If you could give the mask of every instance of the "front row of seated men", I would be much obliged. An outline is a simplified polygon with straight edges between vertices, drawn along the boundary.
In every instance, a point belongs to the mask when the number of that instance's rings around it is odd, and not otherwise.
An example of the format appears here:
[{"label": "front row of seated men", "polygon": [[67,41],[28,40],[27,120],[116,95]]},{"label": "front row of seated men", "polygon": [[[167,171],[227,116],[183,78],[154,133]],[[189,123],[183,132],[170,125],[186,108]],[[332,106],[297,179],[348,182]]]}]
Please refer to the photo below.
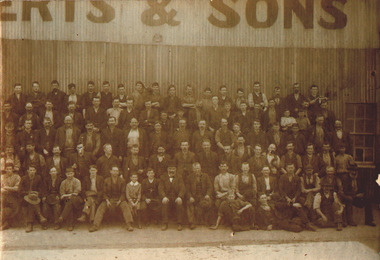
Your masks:
[{"label": "front row of seated men", "polygon": [[96,165],[90,165],[89,174],[81,181],[75,177],[74,168],[66,168],[66,180],[61,178],[55,167],[51,168],[48,175],[39,175],[34,165],[30,165],[25,176],[21,177],[15,172],[13,164],[6,163],[6,171],[1,177],[1,229],[9,228],[21,208],[24,212],[26,223],[26,232],[33,232],[33,224],[38,220],[45,231],[48,227],[48,223],[54,223],[54,229],[58,231],[65,222],[69,231],[73,230],[75,220],[90,223],[89,231],[93,232],[99,229],[105,214],[114,215],[120,210],[128,231],[133,231],[133,223],[139,228],[144,224],[163,222],[162,230],[167,230],[170,217],[177,223],[177,230],[182,230],[182,224],[188,223],[191,230],[201,223],[209,226],[216,221],[212,229],[217,229],[221,222],[232,225],[233,231],[241,231],[253,229],[262,229],[266,230],[279,229],[295,232],[306,230],[316,231],[317,227],[335,227],[339,231],[346,225],[354,226],[352,206],[365,207],[365,225],[374,226],[371,203],[364,195],[357,181],[357,166],[351,166],[347,174],[337,177],[333,167],[327,167],[325,176],[320,179],[311,167],[305,167],[305,171],[301,176],[295,175],[295,168],[293,164],[286,165],[286,173],[277,178],[270,175],[269,166],[262,167],[262,176],[257,178],[250,171],[248,162],[241,165],[242,172],[234,176],[228,172],[227,162],[222,161],[219,167],[220,173],[215,177],[213,186],[209,175],[203,172],[199,163],[193,163],[191,172],[180,173],[174,161],[169,161],[166,173],[156,180],[154,169],[147,169],[147,177],[139,183],[138,172],[130,173],[130,181],[126,181],[117,166],[111,167],[110,177],[104,178],[97,174],[98,170]]}]

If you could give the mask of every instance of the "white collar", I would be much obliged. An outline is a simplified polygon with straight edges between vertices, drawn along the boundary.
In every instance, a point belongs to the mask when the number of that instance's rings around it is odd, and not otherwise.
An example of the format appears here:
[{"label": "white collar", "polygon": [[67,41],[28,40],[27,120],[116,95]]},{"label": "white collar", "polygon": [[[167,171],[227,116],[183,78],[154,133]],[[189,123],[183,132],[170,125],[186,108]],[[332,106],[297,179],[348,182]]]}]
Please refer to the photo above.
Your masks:
[{"label": "white collar", "polygon": [[132,180],[129,184],[132,186],[138,186],[139,183],[137,182],[133,183]]}]

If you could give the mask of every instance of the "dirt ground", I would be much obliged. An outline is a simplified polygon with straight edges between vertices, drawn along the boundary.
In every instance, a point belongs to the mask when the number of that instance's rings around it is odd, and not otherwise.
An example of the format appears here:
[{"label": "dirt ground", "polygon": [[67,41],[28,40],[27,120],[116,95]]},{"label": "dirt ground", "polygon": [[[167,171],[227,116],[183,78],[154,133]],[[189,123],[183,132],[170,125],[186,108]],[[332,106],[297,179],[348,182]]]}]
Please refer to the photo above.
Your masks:
[{"label": "dirt ground", "polygon": [[177,231],[174,224],[170,225],[168,231],[160,231],[160,225],[153,225],[129,232],[125,230],[122,226],[109,223],[102,225],[100,230],[89,234],[87,225],[77,225],[71,233],[64,227],[56,232],[51,226],[48,230],[42,230],[40,225],[36,225],[33,232],[25,233],[22,227],[1,231],[2,251],[1,259],[113,259],[161,259],[165,258],[178,259],[228,259],[232,257],[238,259],[270,259],[372,259],[380,259],[380,210],[374,210],[374,216],[377,227],[364,226],[364,215],[358,210],[355,220],[360,224],[356,227],[348,227],[339,232],[334,229],[319,229],[315,232],[309,231],[294,233],[283,231],[250,231],[234,233],[227,227],[221,227],[214,232],[203,226],[198,226],[194,231],[185,226],[183,231]]}]

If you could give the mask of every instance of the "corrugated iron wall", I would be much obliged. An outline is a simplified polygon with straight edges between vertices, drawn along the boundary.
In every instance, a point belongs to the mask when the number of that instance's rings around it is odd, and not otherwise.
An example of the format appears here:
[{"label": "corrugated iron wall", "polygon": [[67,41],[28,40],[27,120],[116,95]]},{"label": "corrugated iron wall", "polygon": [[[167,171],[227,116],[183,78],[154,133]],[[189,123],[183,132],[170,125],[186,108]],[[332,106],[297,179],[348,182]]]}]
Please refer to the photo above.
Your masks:
[{"label": "corrugated iron wall", "polygon": [[19,82],[23,85],[26,93],[31,90],[31,84],[35,79],[40,82],[43,91],[48,92],[51,80],[56,79],[60,82],[62,89],[66,91],[68,83],[75,83],[79,88],[79,93],[84,92],[87,80],[94,80],[99,88],[103,80],[109,80],[115,93],[117,84],[122,83],[131,88],[138,79],[149,85],[153,82],[158,81],[164,93],[168,84],[175,84],[179,90],[181,96],[185,85],[190,84],[197,88],[196,96],[201,96],[203,88],[210,87],[216,94],[220,85],[227,85],[230,90],[230,95],[234,96],[237,87],[242,87],[248,90],[250,85],[255,81],[261,81],[264,92],[271,97],[274,86],[280,85],[284,88],[283,95],[290,93],[292,83],[299,82],[303,89],[303,93],[307,93],[308,87],[313,84],[319,85],[322,93],[329,89],[332,99],[338,102],[331,102],[331,108],[342,118],[345,102],[375,102],[374,78],[370,74],[375,68],[375,49],[339,49],[283,48],[221,47],[163,46],[159,45],[131,45],[111,43],[15,40],[2,39],[4,58],[3,62],[4,84],[4,93],[7,97],[12,91],[14,83]]}]

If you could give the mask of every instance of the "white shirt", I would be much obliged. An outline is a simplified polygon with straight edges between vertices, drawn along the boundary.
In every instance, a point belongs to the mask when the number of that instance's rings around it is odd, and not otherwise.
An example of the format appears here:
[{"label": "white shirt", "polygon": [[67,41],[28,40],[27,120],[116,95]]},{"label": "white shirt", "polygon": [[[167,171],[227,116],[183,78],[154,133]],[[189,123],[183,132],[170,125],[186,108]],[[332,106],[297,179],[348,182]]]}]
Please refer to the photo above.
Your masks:
[{"label": "white shirt", "polygon": [[130,147],[135,144],[139,144],[139,132],[140,131],[136,130],[131,129],[128,135],[128,147]]},{"label": "white shirt", "polygon": [[266,190],[270,190],[271,189],[270,184],[269,177],[267,178],[264,177],[265,182],[266,186]]}]

